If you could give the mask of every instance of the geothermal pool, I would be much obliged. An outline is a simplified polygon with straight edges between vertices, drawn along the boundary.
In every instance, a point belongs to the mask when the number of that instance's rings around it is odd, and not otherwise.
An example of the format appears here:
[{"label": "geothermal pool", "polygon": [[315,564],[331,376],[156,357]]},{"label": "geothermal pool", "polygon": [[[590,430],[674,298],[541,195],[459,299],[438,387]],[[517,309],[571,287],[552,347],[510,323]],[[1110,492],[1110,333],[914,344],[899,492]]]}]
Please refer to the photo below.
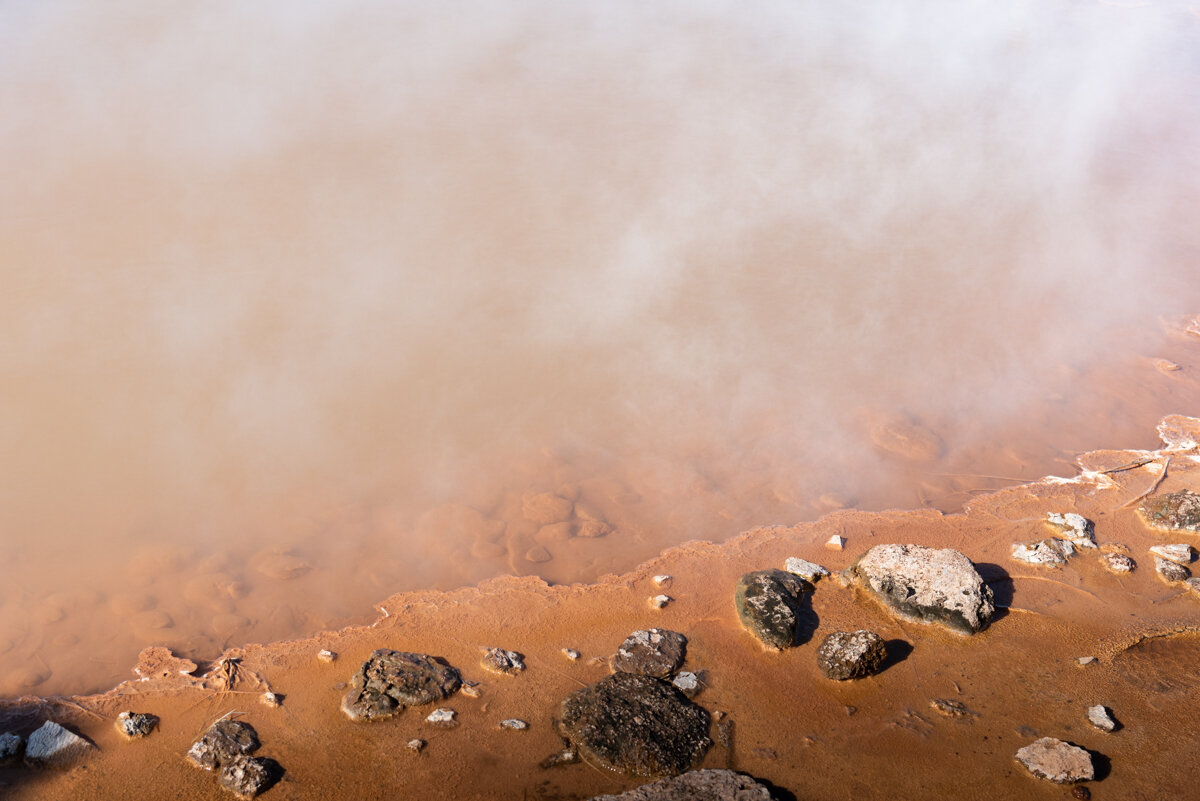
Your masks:
[{"label": "geothermal pool", "polygon": [[1074,457],[1093,448],[1152,448],[1161,415],[1197,413],[1198,336],[1186,330],[1200,311],[1200,141],[1200,20],[1182,3],[977,3],[929,14],[883,4],[553,4],[534,0],[483,13],[468,3],[159,6],[8,3],[0,12],[0,155],[0,538],[0,695],[99,691],[127,677],[142,647],[158,643],[202,662],[235,645],[291,638],[374,619],[373,604],[400,590],[452,589],[504,574],[537,575],[559,585],[627,571],[668,547],[694,539],[723,541],[752,526],[810,521],[837,509],[931,508],[953,513],[978,494],[1049,474],[1074,475]]}]

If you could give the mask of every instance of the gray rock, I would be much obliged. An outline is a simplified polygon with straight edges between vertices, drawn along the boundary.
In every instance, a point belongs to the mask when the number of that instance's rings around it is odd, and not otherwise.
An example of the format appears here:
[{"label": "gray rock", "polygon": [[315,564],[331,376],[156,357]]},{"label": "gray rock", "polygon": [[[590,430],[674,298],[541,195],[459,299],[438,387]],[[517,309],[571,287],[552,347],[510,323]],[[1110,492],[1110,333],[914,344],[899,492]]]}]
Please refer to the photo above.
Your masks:
[{"label": "gray rock", "polygon": [[1139,504],[1138,510],[1147,524],[1155,528],[1167,530],[1181,530],[1200,532],[1200,494],[1185,489],[1178,492],[1147,498]]},{"label": "gray rock", "polygon": [[119,714],[116,723],[117,730],[125,737],[131,739],[141,738],[150,734],[158,724],[159,719],[156,715],[126,711]]},{"label": "gray rock", "polygon": [[980,631],[987,626],[995,610],[992,592],[966,556],[953,549],[933,549],[921,546],[892,544],[873,547],[851,567],[851,575],[857,583],[899,614],[924,622],[938,623],[958,632],[970,634]]},{"label": "gray rock", "polygon": [[1132,572],[1136,567],[1136,563],[1132,558],[1125,554],[1119,553],[1107,553],[1102,556],[1105,567],[1112,572],[1118,574],[1126,574]]},{"label": "gray rock", "polygon": [[529,723],[521,719],[510,718],[501,721],[499,725],[501,729],[515,731],[526,731],[529,727]]},{"label": "gray rock", "polygon": [[21,755],[21,750],[24,742],[22,737],[15,733],[7,732],[0,735],[0,767],[7,766],[13,764],[19,760]]},{"label": "gray rock", "polygon": [[1154,559],[1156,571],[1161,578],[1170,583],[1181,582],[1185,581],[1192,575],[1188,568],[1155,555]]},{"label": "gray rock", "polygon": [[872,675],[878,671],[887,657],[886,644],[880,636],[867,630],[859,630],[853,632],[835,631],[827,636],[818,650],[817,657],[818,665],[826,677],[833,680],[847,680]]},{"label": "gray rock", "polygon": [[1187,589],[1188,589],[1200,597],[1200,578],[1196,577],[1192,577],[1185,580],[1184,583]]},{"label": "gray rock", "polygon": [[590,801],[770,801],[771,796],[768,788],[751,777],[725,770],[710,769],[688,772],[676,777],[660,780],[617,795],[594,796]]},{"label": "gray rock", "polygon": [[673,685],[689,698],[692,698],[699,694],[702,688],[701,682],[699,676],[692,672],[686,671],[682,671],[673,677],[671,681]]},{"label": "gray rock", "polygon": [[24,761],[31,766],[58,767],[65,767],[90,754],[96,747],[90,742],[53,721],[47,721],[29,736],[25,746]]},{"label": "gray rock", "polygon": [[1057,783],[1064,784],[1090,780],[1094,778],[1094,769],[1090,754],[1085,749],[1054,738],[1044,737],[1018,750],[1015,756],[1016,760],[1035,776]]},{"label": "gray rock", "polygon": [[351,680],[351,688],[343,698],[341,709],[353,721],[372,721],[387,718],[400,713],[405,707],[432,703],[443,699],[460,688],[461,680],[458,670],[427,655],[380,649],[373,653]]},{"label": "gray rock", "polygon": [[238,755],[221,765],[217,778],[219,786],[243,798],[253,798],[272,786],[277,780],[282,771],[274,760],[267,758]]},{"label": "gray rock", "polygon": [[655,677],[619,672],[567,696],[561,704],[560,731],[580,756],[593,765],[622,773],[651,777],[679,775],[696,765],[712,745],[708,735],[710,717],[706,711],[689,700],[669,683]]},{"label": "gray rock", "polygon": [[626,638],[612,659],[612,669],[616,671],[653,676],[666,679],[673,675],[684,663],[687,641],[685,636],[677,632],[656,628],[634,632]]},{"label": "gray rock", "polygon": [[1102,705],[1096,705],[1088,708],[1087,713],[1087,717],[1090,723],[1099,730],[1111,733],[1115,731],[1118,725],[1108,708]]},{"label": "gray rock", "polygon": [[785,563],[785,570],[811,583],[815,583],[822,578],[830,575],[829,570],[822,566],[796,557],[788,557]]},{"label": "gray rock", "polygon": [[1011,554],[1013,559],[1031,564],[1058,567],[1064,565],[1070,557],[1075,554],[1075,549],[1071,542],[1061,539],[1050,538],[1042,540],[1019,543],[1014,543],[1011,547]]},{"label": "gray rock", "polygon": [[187,753],[187,758],[194,766],[209,770],[213,770],[237,758],[249,755],[261,746],[256,730],[249,723],[233,720],[222,720],[215,723],[191,747]]},{"label": "gray rock", "polygon": [[499,648],[487,648],[480,663],[484,668],[496,673],[507,675],[514,675],[525,670],[522,654]]},{"label": "gray rock", "polygon": [[1179,543],[1180,544],[1158,545],[1149,548],[1149,553],[1180,565],[1187,565],[1192,561],[1193,553],[1191,546],[1187,544]]},{"label": "gray rock", "polygon": [[812,585],[792,574],[777,570],[765,570],[745,574],[739,579],[735,596],[735,603],[740,619],[746,628],[768,647],[781,650],[792,647],[795,643],[800,615],[800,597],[813,591]]},{"label": "gray rock", "polygon": [[1076,513],[1052,513],[1047,513],[1046,524],[1064,539],[1080,549],[1095,549],[1094,526],[1093,522]]}]

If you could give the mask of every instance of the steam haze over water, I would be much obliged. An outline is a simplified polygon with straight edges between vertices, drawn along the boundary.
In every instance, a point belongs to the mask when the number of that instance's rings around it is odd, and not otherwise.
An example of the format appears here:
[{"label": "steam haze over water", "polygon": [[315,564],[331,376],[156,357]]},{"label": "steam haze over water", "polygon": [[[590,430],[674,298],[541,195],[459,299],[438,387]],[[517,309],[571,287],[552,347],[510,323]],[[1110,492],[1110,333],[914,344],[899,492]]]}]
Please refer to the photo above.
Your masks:
[{"label": "steam haze over water", "polygon": [[[1081,374],[1158,347],[1162,320],[1199,312],[1200,19],[1171,2],[1128,8],[1087,3],[963,2],[940,8],[914,3],[360,3],[4,3],[0,12],[0,465],[0,648],[19,669],[0,680],[2,692],[79,689],[124,673],[140,646],[158,641],[209,658],[227,644],[303,633],[366,613],[372,600],[411,586],[449,586],[515,570],[580,581],[695,536],[726,537],[749,525],[807,519],[836,506],[914,503],[912,460],[880,456],[880,425],[929,437],[923,459],[970,462],[989,437],[1047,398],[1069,408]],[[520,519],[521,497],[566,486],[613,524],[608,538],[562,546],[549,562],[521,561],[541,541]],[[142,620],[90,674],[54,663],[55,654],[98,650],[106,616]],[[1098,418],[1051,447],[1150,446],[1104,439],[1122,424]],[[465,514],[494,549],[454,538]],[[1033,420],[1031,438],[1068,436]],[[1166,402],[1194,415],[1194,397]]]}]

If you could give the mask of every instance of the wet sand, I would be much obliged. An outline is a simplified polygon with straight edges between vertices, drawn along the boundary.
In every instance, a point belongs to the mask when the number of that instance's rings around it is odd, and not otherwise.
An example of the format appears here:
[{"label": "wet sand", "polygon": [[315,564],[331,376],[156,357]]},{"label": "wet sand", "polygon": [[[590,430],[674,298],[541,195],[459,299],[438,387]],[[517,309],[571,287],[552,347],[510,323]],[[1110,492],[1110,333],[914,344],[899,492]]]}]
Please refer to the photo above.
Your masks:
[{"label": "wet sand", "polygon": [[[395,793],[438,799],[577,798],[629,788],[639,783],[580,764],[542,770],[537,763],[562,746],[553,728],[558,702],[568,693],[609,673],[605,660],[632,630],[658,625],[685,633],[689,640],[686,668],[700,672],[705,686],[696,702],[725,714],[704,765],[742,770],[804,798],[1065,798],[1065,790],[1029,776],[1012,758],[1016,749],[1041,736],[1059,737],[1093,750],[1098,769],[1092,798],[1186,798],[1197,791],[1190,765],[1195,705],[1200,699],[1194,664],[1200,653],[1200,599],[1158,579],[1146,549],[1153,544],[1195,540],[1195,535],[1153,531],[1137,516],[1135,500],[1148,491],[1200,490],[1200,419],[1175,417],[1164,430],[1175,445],[1165,450],[1103,450],[1082,455],[1077,475],[1019,485],[978,497],[959,515],[927,510],[881,512],[837,511],[809,524],[752,529],[723,544],[692,542],[672,549],[629,572],[588,584],[550,585],[535,577],[501,577],[466,590],[400,593],[382,602],[376,622],[299,640],[227,651],[241,660],[241,680],[228,690],[216,689],[213,676],[152,673],[99,696],[5,702],[5,726],[29,730],[48,717],[72,726],[99,745],[99,752],[80,767],[58,772],[3,771],[11,798],[80,799],[149,796],[220,797],[211,775],[186,765],[181,755],[212,721],[231,713],[257,727],[265,755],[277,759],[288,772],[265,798],[373,798]],[[817,625],[805,642],[782,653],[766,652],[740,626],[732,605],[733,585],[744,571],[773,567],[796,555],[840,571],[872,545],[894,542],[958,548],[974,560],[993,589],[1000,609],[986,632],[967,638],[892,617],[873,601],[829,579],[819,582],[811,604]],[[342,688],[359,664],[377,647],[423,652],[443,657],[481,685],[480,697],[451,696],[461,725],[445,731],[424,725],[421,707],[373,724],[351,724],[338,709]],[[1045,513],[1075,511],[1094,521],[1100,550],[1127,548],[1139,565],[1134,573],[1119,577],[1103,569],[1096,552],[1081,552],[1063,569],[1036,568],[1010,559],[1011,542],[1047,536]],[[816,644],[832,629],[870,628],[894,643],[892,663],[878,676],[842,684],[823,679],[815,663]],[[143,741],[122,742],[112,726],[117,713],[127,709],[161,716],[161,729]],[[479,666],[481,647],[498,646],[524,653],[528,670],[514,677],[494,676]],[[1122,727],[1112,735],[1092,729],[1084,715],[1095,703],[1110,707]],[[933,698],[957,699],[972,712],[964,718],[945,718],[928,706]],[[527,732],[501,731],[498,722],[513,716],[531,723]],[[283,696],[282,707],[266,708],[257,698],[267,688]],[[652,609],[647,600],[662,590],[675,600],[664,609]],[[415,736],[430,743],[419,756],[403,748]],[[823,547],[833,533],[847,539],[844,552]],[[321,648],[340,654],[334,663],[318,661]],[[660,573],[674,576],[663,590],[652,579]],[[577,648],[583,657],[572,663],[560,651]],[[1076,660],[1087,655],[1099,662],[1082,668]]]}]

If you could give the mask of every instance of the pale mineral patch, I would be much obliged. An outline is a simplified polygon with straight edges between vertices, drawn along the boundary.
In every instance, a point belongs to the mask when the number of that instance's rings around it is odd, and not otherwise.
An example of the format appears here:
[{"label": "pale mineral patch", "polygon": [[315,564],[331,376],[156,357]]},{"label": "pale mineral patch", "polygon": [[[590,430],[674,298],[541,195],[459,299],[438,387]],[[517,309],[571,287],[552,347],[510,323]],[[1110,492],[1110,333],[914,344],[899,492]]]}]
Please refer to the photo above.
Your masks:
[{"label": "pale mineral patch", "polygon": [[797,557],[790,557],[786,559],[784,569],[788,572],[798,576],[810,582],[814,583],[823,577],[829,576],[831,572],[822,566]]},{"label": "pale mineral patch", "polygon": [[1192,561],[1193,555],[1193,550],[1191,546],[1187,544],[1177,543],[1179,544],[1156,545],[1149,548],[1149,552],[1154,555],[1170,561],[1180,565],[1187,565]]}]

